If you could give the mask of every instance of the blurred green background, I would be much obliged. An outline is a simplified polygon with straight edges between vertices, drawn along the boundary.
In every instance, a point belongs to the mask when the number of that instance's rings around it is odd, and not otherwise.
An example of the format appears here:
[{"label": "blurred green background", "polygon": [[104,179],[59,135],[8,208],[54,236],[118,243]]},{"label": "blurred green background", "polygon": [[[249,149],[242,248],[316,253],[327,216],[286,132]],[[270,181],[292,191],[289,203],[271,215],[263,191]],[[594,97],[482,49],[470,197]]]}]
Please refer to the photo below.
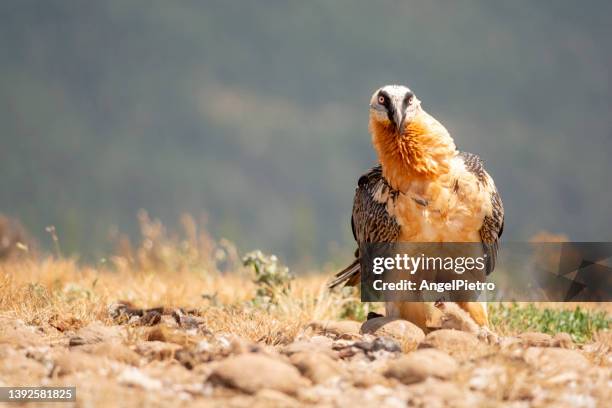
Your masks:
[{"label": "blurred green background", "polygon": [[423,102],[423,106],[447,126],[461,149],[481,154],[501,191],[506,208],[506,239],[522,240],[541,230],[567,233],[573,240],[611,240],[612,175],[612,102],[611,1],[493,2],[487,0],[378,2],[346,0],[298,2],[165,1],[4,1],[0,2],[0,212],[19,218],[29,231],[48,244],[45,226],[55,224],[64,252],[98,256],[108,248],[108,233],[113,226],[135,235],[137,231],[137,210],[143,208],[172,227],[181,213],[208,214],[208,226],[215,236],[233,239],[244,251],[257,246],[291,261],[322,262],[339,255],[349,260],[352,243],[349,220],[356,178],[376,161],[367,130],[367,103],[372,92],[382,84],[399,83],[410,86]]}]

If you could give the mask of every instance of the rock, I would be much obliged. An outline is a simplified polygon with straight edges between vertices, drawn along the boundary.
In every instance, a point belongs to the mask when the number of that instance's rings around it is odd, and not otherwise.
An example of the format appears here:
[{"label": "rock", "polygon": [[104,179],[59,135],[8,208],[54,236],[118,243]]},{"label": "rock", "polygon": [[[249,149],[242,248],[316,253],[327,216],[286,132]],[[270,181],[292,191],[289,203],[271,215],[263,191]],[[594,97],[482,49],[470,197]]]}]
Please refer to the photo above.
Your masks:
[{"label": "rock", "polygon": [[125,364],[134,365],[138,365],[140,360],[140,356],[128,347],[118,342],[108,342],[85,345],[79,348],[79,350],[93,355],[105,357]]},{"label": "rock", "polygon": [[163,361],[153,361],[145,366],[140,367],[143,373],[150,377],[161,381],[166,384],[172,383],[173,384],[194,384],[194,373],[183,366],[172,360],[167,360]]},{"label": "rock", "polygon": [[368,371],[366,372],[359,372],[353,373],[350,377],[352,382],[355,387],[362,388],[367,388],[380,385],[388,388],[390,380],[385,377],[377,372],[372,372]]},{"label": "rock", "polygon": [[269,389],[264,389],[257,392],[255,396],[255,403],[248,407],[283,408],[289,408],[302,406],[296,400],[292,398],[281,392]]},{"label": "rock", "polygon": [[159,324],[151,328],[144,334],[144,338],[148,341],[158,341],[178,344],[184,346],[192,345],[198,342],[199,338],[195,334],[186,332],[178,329]]},{"label": "rock", "polygon": [[259,344],[246,339],[241,337],[237,335],[229,334],[225,334],[223,335],[215,336],[213,340],[214,340],[217,346],[220,353],[227,356],[237,354],[262,351],[263,347]]},{"label": "rock", "polygon": [[406,320],[390,317],[378,317],[365,321],[359,331],[364,334],[370,334],[378,336],[383,336],[390,337],[396,340],[402,345],[406,345],[412,349],[426,337],[423,330],[414,324]]},{"label": "rock", "polygon": [[315,321],[308,324],[306,328],[312,330],[314,333],[327,335],[331,335],[335,337],[352,338],[359,337],[361,325],[359,322],[348,320],[344,320],[342,321]]},{"label": "rock", "polygon": [[470,389],[487,393],[492,395],[498,390],[506,388],[509,379],[508,370],[509,367],[503,364],[494,363],[492,364],[483,364],[475,367],[470,374],[471,376],[468,383]]},{"label": "rock", "polygon": [[151,391],[156,390],[160,390],[163,384],[160,380],[151,378],[146,374],[140,370],[134,367],[128,367],[122,371],[119,375],[117,379],[120,384],[139,387]]},{"label": "rock", "polygon": [[81,320],[71,315],[64,316],[57,314],[53,314],[48,320],[49,325],[53,327],[60,332],[64,332],[70,330],[77,329],[81,328],[83,324]]},{"label": "rock", "polygon": [[78,336],[74,336],[69,339],[69,346],[72,347],[77,346],[81,346],[87,344],[86,340]]},{"label": "rock", "polygon": [[171,359],[175,357],[175,353],[182,347],[180,345],[173,343],[169,343],[158,341],[147,341],[138,343],[134,348],[135,352],[149,360],[162,360]]},{"label": "rock", "polygon": [[392,353],[398,353],[402,351],[400,344],[392,338],[386,337],[378,337],[370,341],[360,341],[355,343],[354,346],[362,350],[367,353],[373,353],[379,351],[384,351]]},{"label": "rock", "polygon": [[403,383],[410,384],[421,381],[429,377],[441,379],[449,379],[457,370],[458,366],[455,360],[450,356],[442,351],[431,349],[418,350],[402,356],[396,360],[391,361],[384,373],[385,376],[397,379]]},{"label": "rock", "polygon": [[153,310],[154,311],[149,311],[143,314],[143,316],[139,318],[138,324],[144,326],[154,326],[160,323],[162,318],[162,314],[160,312]]},{"label": "rock", "polygon": [[548,347],[552,346],[553,342],[553,338],[549,334],[537,332],[524,332],[517,336],[523,345],[529,346],[540,347]]},{"label": "rock", "polygon": [[185,313],[182,309],[176,309],[172,312],[172,316],[176,322],[181,328],[186,329],[199,329],[202,333],[207,334],[213,334],[205,328],[205,319],[199,316],[196,316]]},{"label": "rock", "polygon": [[0,345],[14,346],[19,348],[49,345],[49,341],[45,339],[35,327],[26,325],[21,321],[17,320],[7,324],[3,324],[0,328]]},{"label": "rock", "polygon": [[52,375],[65,376],[70,374],[86,372],[95,372],[107,366],[105,363],[105,359],[91,355],[77,349],[76,351],[66,352],[56,357],[52,370]]},{"label": "rock", "polygon": [[184,348],[176,351],[175,355],[175,359],[184,367],[189,370],[191,370],[201,364],[212,361],[214,357],[209,351],[198,351],[197,346],[193,349]]},{"label": "rock", "polygon": [[207,379],[210,383],[240,390],[246,393],[253,394],[262,389],[270,389],[283,392],[290,395],[295,395],[300,388],[309,385],[309,381],[302,377],[297,369],[293,366],[277,359],[257,354],[248,353],[228,358],[220,362]]},{"label": "rock", "polygon": [[433,348],[444,351],[454,357],[462,360],[480,355],[488,350],[488,346],[480,342],[474,334],[457,330],[447,329],[443,329],[430,332],[418,346],[419,349]]},{"label": "rock", "polygon": [[563,332],[559,332],[554,336],[552,346],[557,347],[572,349],[576,346],[575,345],[571,337],[568,333]]},{"label": "rock", "polygon": [[526,362],[541,371],[549,373],[554,372],[559,372],[563,370],[570,370],[577,371],[588,370],[590,366],[589,361],[579,351],[560,348],[529,347],[524,353],[523,357]]},{"label": "rock", "polygon": [[40,384],[42,380],[48,376],[49,371],[46,365],[43,361],[38,361],[34,359],[26,357],[23,352],[17,352],[11,349],[0,347],[0,385],[5,386],[21,384],[32,384],[36,383]]},{"label": "rock", "polygon": [[592,362],[597,365],[612,367],[612,332],[608,332],[600,331],[595,334],[593,341],[582,346],[582,351],[587,354]]},{"label": "rock", "polygon": [[160,324],[170,328],[179,328],[179,326],[173,316],[169,315],[162,315],[161,318]]},{"label": "rock", "polygon": [[498,344],[497,344],[501,350],[505,351],[514,350],[514,349],[522,347],[522,345],[521,340],[516,337],[510,336],[501,336],[499,339]]},{"label": "rock", "polygon": [[342,359],[350,359],[356,356],[364,357],[365,356],[364,351],[360,349],[351,345],[348,346],[340,347],[336,349],[339,358]]},{"label": "rock", "polygon": [[120,320],[123,315],[126,315],[124,320],[128,320],[131,314],[127,313],[128,309],[132,310],[130,303],[124,302],[114,302],[107,306],[107,312],[110,317],[115,320]]},{"label": "rock", "polygon": [[299,370],[301,374],[310,379],[313,383],[318,384],[325,382],[332,378],[343,376],[343,371],[338,363],[327,355],[322,353],[306,352],[300,352],[292,355],[290,359],[291,363]]},{"label": "rock", "polygon": [[215,407],[248,408],[290,408],[304,406],[295,399],[281,392],[273,390],[266,389],[258,391],[255,395],[236,395],[228,399],[220,400],[218,405],[213,404],[210,406]]},{"label": "rock", "polygon": [[69,346],[77,346],[97,343],[105,341],[118,340],[122,339],[121,327],[117,326],[106,326],[98,322],[94,322],[82,328],[77,331],[75,336],[72,336],[69,340]]},{"label": "rock", "polygon": [[407,387],[408,395],[407,406],[424,407],[448,407],[446,406],[471,408],[477,406],[497,406],[497,404],[486,403],[476,394],[466,390],[454,383],[431,378],[429,378],[424,381]]},{"label": "rock", "polygon": [[328,337],[318,335],[310,338],[293,342],[281,349],[282,353],[288,356],[301,352],[314,352],[323,353],[334,359],[338,359],[338,353],[332,349],[333,345],[333,340]]}]

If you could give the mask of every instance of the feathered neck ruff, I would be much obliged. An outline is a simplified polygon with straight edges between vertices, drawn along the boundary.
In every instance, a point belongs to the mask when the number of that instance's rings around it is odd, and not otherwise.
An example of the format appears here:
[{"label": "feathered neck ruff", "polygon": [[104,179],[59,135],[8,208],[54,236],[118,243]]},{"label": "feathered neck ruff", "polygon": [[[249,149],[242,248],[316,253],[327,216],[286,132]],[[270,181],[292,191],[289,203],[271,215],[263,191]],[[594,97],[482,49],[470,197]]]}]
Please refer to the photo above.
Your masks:
[{"label": "feathered neck ruff", "polygon": [[454,141],[444,126],[426,112],[420,108],[415,116],[405,127],[401,135],[397,133],[393,125],[389,123],[382,123],[374,119],[370,118],[370,129],[373,144],[383,168],[383,175],[388,181],[392,187],[401,191],[406,191],[412,182],[427,179],[433,180],[449,172],[451,160],[457,153]]}]

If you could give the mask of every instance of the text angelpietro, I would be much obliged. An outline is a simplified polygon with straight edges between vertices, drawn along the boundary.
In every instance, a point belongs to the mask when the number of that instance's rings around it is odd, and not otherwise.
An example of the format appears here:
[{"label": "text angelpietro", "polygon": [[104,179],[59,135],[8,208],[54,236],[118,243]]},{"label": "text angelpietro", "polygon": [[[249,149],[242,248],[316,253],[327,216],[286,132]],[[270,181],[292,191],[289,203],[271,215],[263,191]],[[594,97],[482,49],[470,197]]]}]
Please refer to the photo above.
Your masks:
[{"label": "text angelpietro", "polygon": [[438,292],[453,291],[462,291],[466,290],[471,291],[479,291],[486,290],[491,291],[495,290],[495,284],[492,282],[485,282],[477,281],[471,282],[464,279],[458,279],[447,282],[431,282],[426,280],[422,280],[417,285],[417,282],[406,280],[401,280],[397,282],[385,282],[380,279],[373,281],[373,288],[378,291],[413,291],[417,290],[422,291],[434,291]]}]

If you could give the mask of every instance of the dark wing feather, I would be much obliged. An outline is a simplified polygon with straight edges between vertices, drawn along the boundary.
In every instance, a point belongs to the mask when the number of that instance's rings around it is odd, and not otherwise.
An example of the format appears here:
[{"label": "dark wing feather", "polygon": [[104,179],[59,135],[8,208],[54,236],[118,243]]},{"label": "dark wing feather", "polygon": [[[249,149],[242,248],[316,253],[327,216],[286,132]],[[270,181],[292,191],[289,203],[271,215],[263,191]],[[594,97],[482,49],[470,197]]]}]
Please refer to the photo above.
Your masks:
[{"label": "dark wing feather", "polygon": [[478,180],[484,188],[490,189],[491,193],[492,213],[484,218],[482,226],[480,230],[480,235],[483,245],[484,250],[487,255],[487,275],[491,273],[495,267],[498,252],[499,240],[503,232],[504,222],[504,210],[501,198],[491,178],[484,168],[484,164],[477,154],[462,152],[460,154],[468,171],[477,176]]},{"label": "dark wing feather", "polygon": [[[399,236],[400,228],[395,218],[388,213],[386,204],[387,200],[394,200],[398,193],[391,188],[382,175],[382,167],[377,165],[359,178],[355,194],[351,222],[353,235],[358,244],[364,243],[387,242],[395,242]],[[335,279],[328,285],[332,288],[344,282],[350,286],[356,285],[360,280],[359,259],[359,250],[355,254],[357,259],[349,266],[336,274]]]}]

